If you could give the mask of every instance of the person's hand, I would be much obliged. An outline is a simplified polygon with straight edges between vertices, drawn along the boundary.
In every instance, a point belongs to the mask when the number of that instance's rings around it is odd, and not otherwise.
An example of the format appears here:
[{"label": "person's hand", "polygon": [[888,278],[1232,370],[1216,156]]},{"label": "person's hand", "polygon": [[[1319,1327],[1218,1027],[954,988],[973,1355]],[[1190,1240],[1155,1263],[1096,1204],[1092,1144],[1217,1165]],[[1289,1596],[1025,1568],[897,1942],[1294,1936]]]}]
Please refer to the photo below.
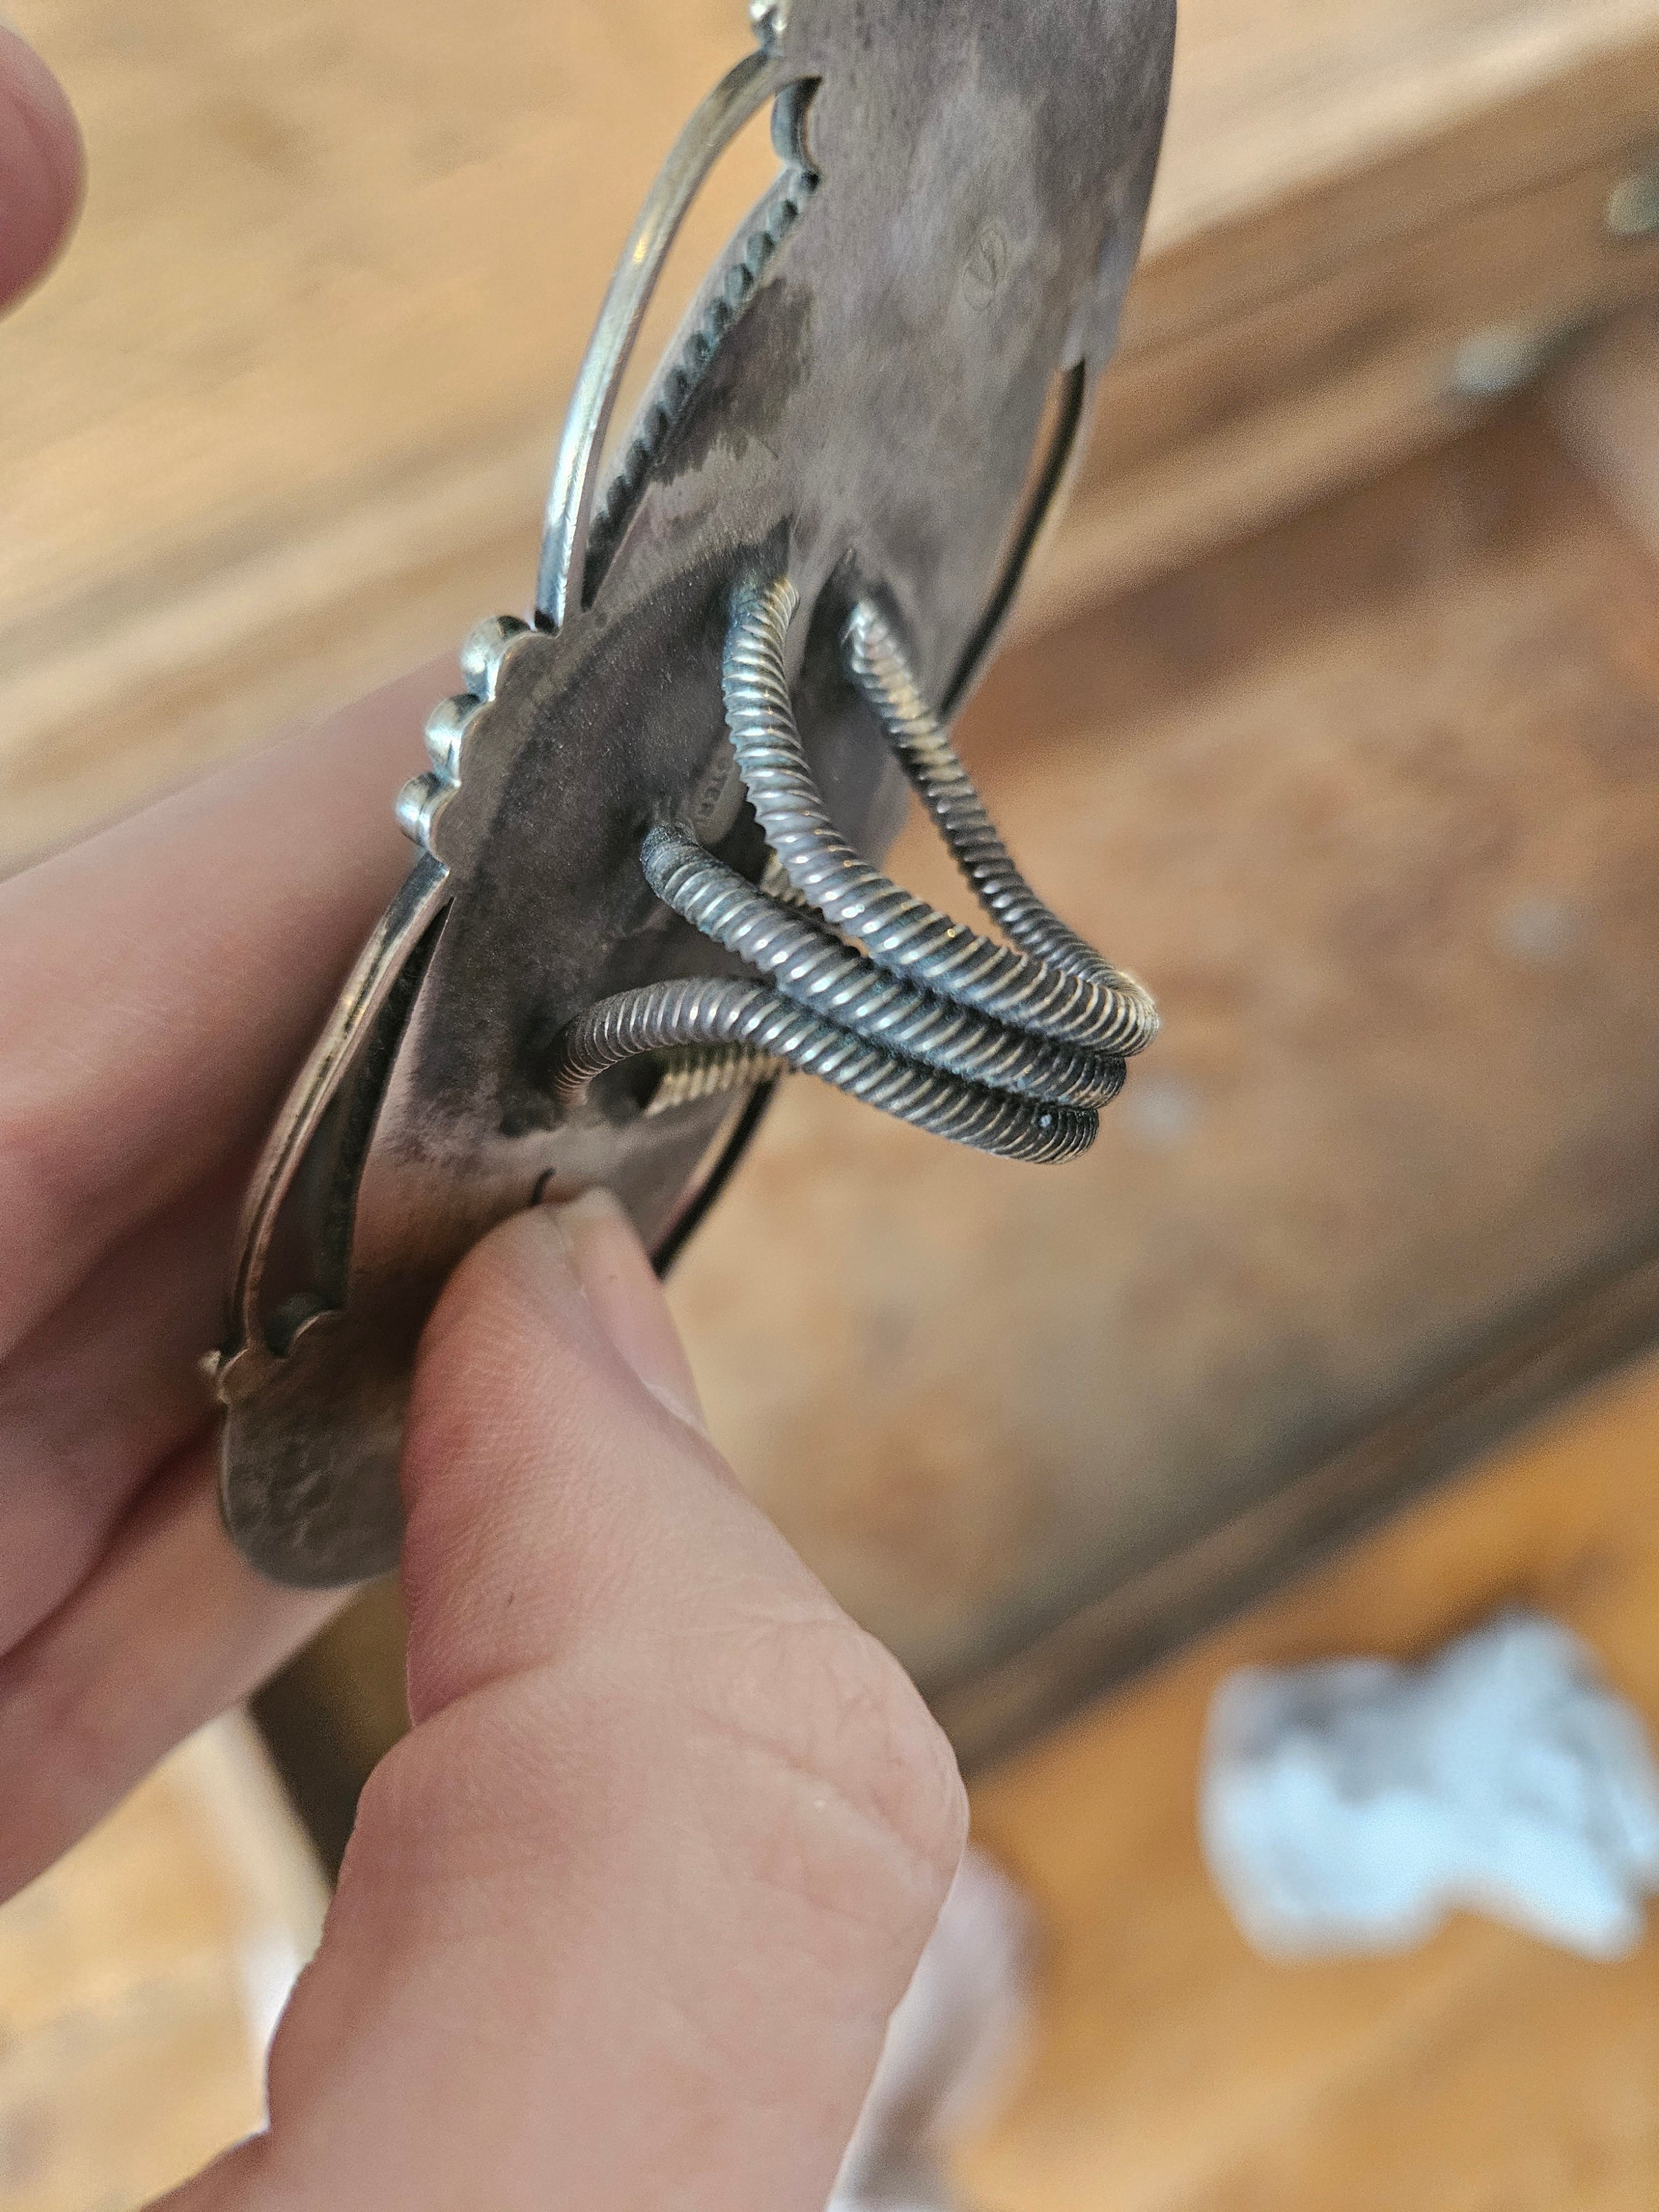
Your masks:
[{"label": "person's hand", "polygon": [[[947,1748],[896,1664],[849,1622],[732,1483],[708,1437],[660,1292],[626,1221],[603,1198],[507,1224],[459,1270],[425,1336],[405,1450],[412,1733],[370,1781],[319,1956],[300,1984],[271,2058],[271,2130],[168,2202],[190,2212],[276,2206],[517,2212],[820,2212],[895,2005],[935,1917],[963,1841],[963,1795]],[[238,1194],[262,1132],[365,933],[407,863],[388,801],[418,759],[419,716],[447,684],[435,669],[0,887],[0,1894],[45,1867],[174,1741],[247,1691],[323,1620],[331,1601],[266,1587],[236,1559],[216,1515],[211,1408],[195,1363],[217,1336]],[[68,111],[19,40],[0,31],[0,272],[13,290],[38,274],[70,218],[80,169]]]},{"label": "person's hand", "polygon": [[369,1781],[319,1959],[301,1982],[271,2056],[271,2133],[175,2199],[178,2212],[277,2206],[611,2212],[821,2212],[896,2005],[936,1917],[963,1839],[961,1791],[947,1748],[892,1661],[852,1626],[735,1486],[702,1429],[693,1387],[648,1262],[615,1206],[599,1197],[510,1223],[464,1264],[425,1335],[404,1461],[411,1733]]},{"label": "person's hand", "polygon": [[49,264],[70,227],[80,197],[83,161],[79,135],[70,104],[52,73],[16,33],[0,21],[0,309],[11,303],[33,284]]}]

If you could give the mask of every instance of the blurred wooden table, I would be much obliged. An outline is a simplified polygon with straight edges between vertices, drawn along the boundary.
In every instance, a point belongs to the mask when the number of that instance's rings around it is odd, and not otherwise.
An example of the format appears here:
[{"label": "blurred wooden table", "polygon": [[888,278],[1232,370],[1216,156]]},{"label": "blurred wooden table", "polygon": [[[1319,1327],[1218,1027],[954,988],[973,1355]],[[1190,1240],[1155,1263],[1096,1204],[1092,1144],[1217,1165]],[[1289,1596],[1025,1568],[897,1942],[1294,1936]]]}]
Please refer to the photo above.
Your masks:
[{"label": "blurred wooden table", "polygon": [[[92,156],[87,216],[67,264],[0,333],[0,866],[22,858],[264,733],[453,643],[477,617],[525,601],[556,425],[611,266],[649,177],[695,99],[748,43],[742,0],[577,0],[551,14],[534,0],[276,0],[255,10],[142,7],[135,0],[15,0],[23,26],[61,70],[84,118]],[[1026,624],[1050,622],[1460,427],[1472,410],[1456,388],[1459,347],[1495,331],[1525,350],[1659,287],[1659,246],[1608,234],[1608,193],[1650,160],[1659,131],[1659,0],[1184,0],[1174,111],[1143,270],[1076,513],[1026,599]],[[714,179],[666,292],[672,305],[751,198],[772,159],[757,131]]]},{"label": "blurred wooden table", "polygon": [[1037,2045],[1027,2081],[1004,2118],[961,2161],[968,2202],[982,2212],[1645,2212],[1659,2202],[1659,1935],[1620,1966],[1589,1965],[1486,1923],[1459,1918],[1421,1950],[1397,1960],[1270,1968],[1246,1949],[1207,1881],[1197,1846],[1194,1789],[1206,1709],[1217,1680],[1239,1664],[1289,1665],[1340,1654],[1421,1655],[1509,1603],[1535,1605],[1579,1631],[1600,1653],[1613,1682],[1659,1731],[1659,1364],[1648,1360],[1561,1411],[1441,1494],[983,1780],[975,1796],[977,1835],[1036,1899],[1046,1941]]},{"label": "blurred wooden table", "polygon": [[319,1869],[269,1770],[251,1726],[238,1716],[193,1739],[53,1870],[0,1910],[0,2204],[8,2212],[127,2212],[185,2179],[263,2121],[263,2047],[295,1973],[316,1946],[326,1893]]}]

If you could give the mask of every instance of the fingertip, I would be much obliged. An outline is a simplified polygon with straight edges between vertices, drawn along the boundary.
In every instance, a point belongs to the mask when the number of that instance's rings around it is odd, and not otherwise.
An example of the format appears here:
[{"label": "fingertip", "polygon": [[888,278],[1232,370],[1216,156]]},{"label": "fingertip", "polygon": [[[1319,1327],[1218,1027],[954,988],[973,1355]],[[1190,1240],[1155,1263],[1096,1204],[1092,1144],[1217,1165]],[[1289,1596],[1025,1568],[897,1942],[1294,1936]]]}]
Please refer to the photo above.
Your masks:
[{"label": "fingertip", "polygon": [[0,307],[15,299],[45,272],[70,228],[82,194],[84,158],[80,131],[67,97],[53,74],[19,33],[0,22]]},{"label": "fingertip", "polygon": [[702,1412],[688,1360],[654,1269],[625,1210],[610,1192],[596,1188],[574,1201],[535,1206],[502,1224],[469,1254],[447,1289],[423,1342],[422,1367],[476,1364],[490,1344],[555,1335],[566,1353],[607,1368],[614,1380],[626,1380],[605,1355],[607,1349],[659,1404],[701,1436],[707,1436]]},{"label": "fingertip", "polygon": [[402,1476],[407,1520],[402,1572],[410,1621],[410,1711],[430,1715],[465,1690],[553,1650],[601,1594],[637,1576],[678,1516],[695,1518],[710,1487],[725,1490],[732,1480],[702,1432],[689,1373],[648,1260],[616,1201],[595,1195],[568,1207],[539,1206],[512,1218],[483,1239],[456,1272],[422,1337],[403,1446]]},{"label": "fingertip", "polygon": [[574,1201],[540,1211],[564,1243],[574,1275],[605,1338],[653,1396],[680,1420],[703,1435],[707,1427],[693,1373],[656,1272],[626,1212],[611,1192],[597,1187]]}]

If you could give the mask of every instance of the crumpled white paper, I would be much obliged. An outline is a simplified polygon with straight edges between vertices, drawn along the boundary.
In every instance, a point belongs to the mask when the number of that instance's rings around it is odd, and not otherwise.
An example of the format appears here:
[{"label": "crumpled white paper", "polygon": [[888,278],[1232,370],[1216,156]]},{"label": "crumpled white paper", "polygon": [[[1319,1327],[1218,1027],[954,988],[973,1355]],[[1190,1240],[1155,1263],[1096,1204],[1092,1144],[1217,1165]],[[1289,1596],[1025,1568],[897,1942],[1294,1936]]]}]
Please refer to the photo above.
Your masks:
[{"label": "crumpled white paper", "polygon": [[1618,1960],[1641,1941],[1646,1895],[1659,1890],[1659,1778],[1641,1719],[1607,1688],[1592,1653],[1568,1631],[1534,1613],[1507,1613],[1418,1668],[1352,1660],[1279,1673],[1247,1669],[1222,1683],[1211,1710],[1200,1790],[1200,1827],[1211,1872],[1242,1931],[1261,1953],[1279,1961],[1402,1951],[1425,1939],[1453,1908],[1468,1907],[1594,1960]]},{"label": "crumpled white paper", "polygon": [[827,2212],[951,2212],[953,2203],[939,2158],[943,2142],[978,2113],[1018,2057],[1027,2031],[1029,1964],[1032,1946],[1031,1911],[1017,1887],[987,1856],[969,1848],[908,1992],[892,2018],[877,2074]]}]

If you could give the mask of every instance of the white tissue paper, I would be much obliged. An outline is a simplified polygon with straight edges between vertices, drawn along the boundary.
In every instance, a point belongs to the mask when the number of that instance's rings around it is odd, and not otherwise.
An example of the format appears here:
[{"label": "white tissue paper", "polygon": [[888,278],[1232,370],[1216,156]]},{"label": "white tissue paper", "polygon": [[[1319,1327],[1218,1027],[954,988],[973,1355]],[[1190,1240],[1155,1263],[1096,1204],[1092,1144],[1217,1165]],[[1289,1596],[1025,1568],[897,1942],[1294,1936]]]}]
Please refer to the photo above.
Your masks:
[{"label": "white tissue paper", "polygon": [[1029,1963],[1032,1945],[1030,1909],[1019,1891],[988,1857],[969,1847],[907,1994],[893,2016],[874,2080],[828,2212],[951,2212],[952,2202],[939,2154],[951,2134],[978,2115],[1018,2055],[1027,2029]]},{"label": "white tissue paper", "polygon": [[1418,1668],[1354,1660],[1278,1673],[1248,1669],[1223,1682],[1212,1705],[1200,1787],[1200,1827],[1211,1872],[1243,1933],[1265,1956],[1281,1961],[1402,1951],[1425,1939],[1452,1909],[1467,1906],[1595,1960],[1618,1960],[1641,1941],[1646,1895],[1659,1890],[1659,1779],[1641,1719],[1605,1686],[1592,1653],[1566,1630],[1535,1614],[1506,1613]]}]

